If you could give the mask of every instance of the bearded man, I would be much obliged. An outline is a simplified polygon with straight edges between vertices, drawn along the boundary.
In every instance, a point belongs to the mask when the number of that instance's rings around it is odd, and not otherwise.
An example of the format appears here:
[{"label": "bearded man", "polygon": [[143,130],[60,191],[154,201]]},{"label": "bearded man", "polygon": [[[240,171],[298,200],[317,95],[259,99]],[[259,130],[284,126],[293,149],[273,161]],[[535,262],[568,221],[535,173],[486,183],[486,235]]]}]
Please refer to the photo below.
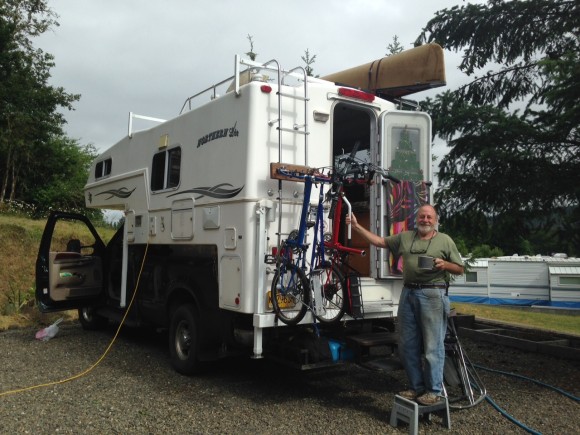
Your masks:
[{"label": "bearded man", "polygon": [[[418,210],[416,222],[417,230],[404,232],[383,238],[362,227],[357,221],[355,215],[347,216],[346,222],[366,240],[377,247],[388,248],[394,255],[403,257],[403,288],[400,298],[398,312],[399,336],[399,354],[409,382],[409,389],[399,392],[400,396],[426,406],[434,405],[442,399],[443,377],[445,354],[444,342],[450,305],[447,293],[450,274],[461,275],[464,271],[462,259],[452,238],[437,230],[438,214],[432,205],[423,205]],[[425,267],[424,262],[430,262],[429,266]]]}]

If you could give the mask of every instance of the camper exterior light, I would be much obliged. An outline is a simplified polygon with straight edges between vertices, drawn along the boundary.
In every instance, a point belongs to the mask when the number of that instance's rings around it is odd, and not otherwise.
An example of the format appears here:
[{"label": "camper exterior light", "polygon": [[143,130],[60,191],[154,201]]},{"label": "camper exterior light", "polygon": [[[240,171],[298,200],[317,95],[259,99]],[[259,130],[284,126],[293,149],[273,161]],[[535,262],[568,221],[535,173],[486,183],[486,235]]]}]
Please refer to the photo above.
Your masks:
[{"label": "camper exterior light", "polygon": [[341,96],[362,100],[368,102],[373,102],[375,98],[375,95],[371,94],[358,90],[350,88],[339,88],[337,93]]}]

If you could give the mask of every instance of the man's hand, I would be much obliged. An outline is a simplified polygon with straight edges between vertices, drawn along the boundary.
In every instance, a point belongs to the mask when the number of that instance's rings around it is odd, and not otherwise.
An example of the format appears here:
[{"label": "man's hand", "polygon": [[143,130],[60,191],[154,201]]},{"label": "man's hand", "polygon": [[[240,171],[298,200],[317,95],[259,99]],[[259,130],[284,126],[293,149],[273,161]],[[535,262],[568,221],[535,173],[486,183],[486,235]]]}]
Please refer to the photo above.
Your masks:
[{"label": "man's hand", "polygon": [[464,270],[462,266],[459,265],[452,262],[447,261],[441,258],[435,258],[434,261],[434,268],[438,270],[447,271],[453,274],[458,275],[463,274]]},{"label": "man's hand", "polygon": [[352,225],[353,228],[357,228],[358,226],[358,222],[354,213],[349,214],[347,213],[345,220],[346,225]]}]

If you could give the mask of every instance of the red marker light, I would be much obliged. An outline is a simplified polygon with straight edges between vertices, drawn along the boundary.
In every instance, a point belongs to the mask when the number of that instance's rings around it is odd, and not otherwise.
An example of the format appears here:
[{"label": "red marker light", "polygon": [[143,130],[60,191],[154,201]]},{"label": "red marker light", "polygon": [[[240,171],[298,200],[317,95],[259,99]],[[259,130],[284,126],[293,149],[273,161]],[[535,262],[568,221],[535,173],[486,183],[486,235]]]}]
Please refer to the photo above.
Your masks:
[{"label": "red marker light", "polygon": [[273,88],[269,85],[261,85],[261,91],[265,93],[271,93],[272,89]]},{"label": "red marker light", "polygon": [[358,90],[350,88],[338,88],[338,94],[345,97],[353,98],[361,100],[368,102],[373,102],[375,98],[375,95],[371,94]]}]

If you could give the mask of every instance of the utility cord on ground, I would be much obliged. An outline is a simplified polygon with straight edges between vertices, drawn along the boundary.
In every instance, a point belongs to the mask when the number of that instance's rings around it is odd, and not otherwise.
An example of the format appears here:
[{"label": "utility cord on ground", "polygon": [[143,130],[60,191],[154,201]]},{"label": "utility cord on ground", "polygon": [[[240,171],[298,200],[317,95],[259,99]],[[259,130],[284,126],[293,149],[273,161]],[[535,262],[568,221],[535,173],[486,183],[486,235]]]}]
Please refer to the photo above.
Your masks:
[{"label": "utility cord on ground", "polygon": [[3,392],[0,393],[0,397],[11,395],[45,387],[47,387],[65,383],[74,380],[78,379],[88,374],[102,362],[110,351],[118,336],[135,299],[146,258],[149,245],[147,242],[145,249],[142,262],[136,282],[136,283],[132,297],[114,336],[104,352],[101,356],[92,366],[81,372],[68,378],[56,381],[46,383]]},{"label": "utility cord on ground", "polygon": [[[489,368],[479,365],[474,365],[474,367],[494,373],[505,375],[532,382],[536,384],[553,390],[577,402],[580,401],[580,398],[573,395],[561,389],[537,380],[524,376],[512,373]],[[509,420],[527,432],[536,435],[541,435],[541,432],[532,429],[516,419],[499,406],[488,394],[485,398],[487,402]]]}]

